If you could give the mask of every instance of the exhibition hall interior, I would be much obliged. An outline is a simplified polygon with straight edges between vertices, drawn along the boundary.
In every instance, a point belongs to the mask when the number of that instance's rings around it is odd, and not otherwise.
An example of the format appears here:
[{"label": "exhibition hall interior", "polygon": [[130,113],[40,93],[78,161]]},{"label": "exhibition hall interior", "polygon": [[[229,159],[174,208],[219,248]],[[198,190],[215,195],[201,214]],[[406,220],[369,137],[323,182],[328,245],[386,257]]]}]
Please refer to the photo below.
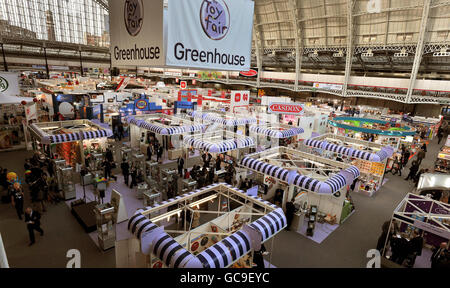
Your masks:
[{"label": "exhibition hall interior", "polygon": [[450,1],[443,0],[29,0],[0,0],[0,268],[268,268],[371,268],[450,268],[450,262],[450,28]]}]

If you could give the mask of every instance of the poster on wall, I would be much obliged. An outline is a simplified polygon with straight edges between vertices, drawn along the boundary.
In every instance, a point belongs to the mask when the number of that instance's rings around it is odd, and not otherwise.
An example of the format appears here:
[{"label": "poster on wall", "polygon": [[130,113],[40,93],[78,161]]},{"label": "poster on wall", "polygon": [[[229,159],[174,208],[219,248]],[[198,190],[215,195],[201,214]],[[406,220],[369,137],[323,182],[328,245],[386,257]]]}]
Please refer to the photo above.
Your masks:
[{"label": "poster on wall", "polygon": [[5,72],[0,72],[0,94],[7,96],[19,96],[20,94],[19,84],[18,82],[19,78],[19,74],[17,73]]},{"label": "poster on wall", "polygon": [[163,36],[163,0],[115,0],[109,2],[110,10],[111,58],[113,67],[122,66],[160,66],[164,65]]},{"label": "poster on wall", "polygon": [[244,108],[249,106],[250,95],[250,91],[231,91],[231,106],[230,104],[231,111],[233,111],[234,112],[236,108],[240,107],[244,107]]},{"label": "poster on wall", "polygon": [[168,19],[177,19],[177,21],[168,21],[167,34],[167,41],[166,66],[202,68],[218,70],[246,71],[250,68],[254,6],[254,0],[242,0],[238,1],[230,0],[168,0]]}]

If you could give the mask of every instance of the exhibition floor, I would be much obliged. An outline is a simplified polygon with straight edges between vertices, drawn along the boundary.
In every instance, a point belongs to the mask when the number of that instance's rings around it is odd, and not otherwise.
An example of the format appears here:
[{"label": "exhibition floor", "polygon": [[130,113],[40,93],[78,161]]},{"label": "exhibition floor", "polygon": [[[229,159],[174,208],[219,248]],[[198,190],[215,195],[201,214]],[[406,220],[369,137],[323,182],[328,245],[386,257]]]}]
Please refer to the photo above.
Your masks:
[{"label": "exhibition floor", "polygon": [[[273,249],[270,244],[266,245],[267,250],[272,251],[272,266],[281,267],[365,267],[367,262],[366,254],[368,250],[375,248],[377,240],[381,232],[381,227],[384,222],[389,220],[395,207],[413,187],[413,183],[403,180],[409,171],[410,159],[408,167],[404,169],[401,177],[387,174],[388,181],[372,198],[356,193],[351,194],[356,208],[355,213],[319,244],[297,233],[284,231],[278,234],[275,239]],[[61,268],[65,267],[68,260],[65,255],[69,249],[77,249],[81,251],[81,267],[115,267],[115,257],[114,248],[102,253],[72,215],[66,204],[62,202],[58,204],[49,204],[42,218],[42,227],[46,233],[43,237],[37,236],[35,245],[28,247],[28,236],[25,223],[18,220],[15,211],[10,205],[0,204],[0,228],[9,262],[11,267],[50,267]],[[25,158],[30,157],[32,153],[23,151],[0,153],[0,163],[10,171],[15,171],[21,176],[24,172],[23,165]],[[421,168],[432,168],[440,147],[435,139],[429,143],[427,156],[422,163]],[[425,257],[419,266],[426,265]],[[26,204],[30,203],[26,192]]]}]

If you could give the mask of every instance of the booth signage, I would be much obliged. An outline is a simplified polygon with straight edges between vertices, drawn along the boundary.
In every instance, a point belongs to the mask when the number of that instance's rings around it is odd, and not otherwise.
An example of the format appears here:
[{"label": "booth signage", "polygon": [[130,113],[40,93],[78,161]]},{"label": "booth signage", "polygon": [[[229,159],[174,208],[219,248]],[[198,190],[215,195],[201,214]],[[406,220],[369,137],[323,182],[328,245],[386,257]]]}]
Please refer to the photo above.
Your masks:
[{"label": "booth signage", "polygon": [[183,101],[177,101],[176,108],[181,109],[193,109],[194,104],[193,102]]},{"label": "booth signage", "polygon": [[343,85],[336,84],[324,83],[314,83],[313,87],[317,89],[334,90],[339,90],[339,91],[343,89]]},{"label": "booth signage", "polygon": [[34,104],[28,105],[25,108],[25,112],[27,121],[33,120],[37,119],[37,109],[36,104],[32,103]]},{"label": "booth signage", "polygon": [[116,0],[110,1],[111,53],[113,66],[160,66],[164,65],[163,36],[163,0]]},{"label": "booth signage", "polygon": [[300,104],[288,103],[290,104],[284,103],[271,103],[268,108],[270,113],[279,114],[286,114],[299,115],[303,115],[304,113],[304,104]]},{"label": "booth signage", "polygon": [[166,65],[168,66],[202,68],[222,70],[242,71],[250,69],[251,57],[251,48],[254,6],[254,0],[243,0],[239,1],[229,0],[169,0],[168,7],[168,19],[177,19],[177,21],[168,21]]},{"label": "booth signage", "polygon": [[241,76],[251,78],[257,77],[258,73],[259,72],[255,69],[251,69],[248,71],[241,71],[239,72],[239,76]]},{"label": "booth signage", "polygon": [[0,93],[1,93],[7,96],[16,96],[20,95],[19,82],[18,84],[19,77],[18,73],[2,72],[0,72]]},{"label": "booth signage", "polygon": [[248,107],[249,105],[250,95],[250,91],[231,91],[231,108],[233,112],[235,108],[240,107]]},{"label": "booth signage", "polygon": [[450,239],[450,231],[442,230],[444,229],[439,226],[436,226],[429,223],[424,222],[419,220],[415,220],[413,226],[420,229],[447,239]]},{"label": "booth signage", "polygon": [[187,87],[187,82],[185,81],[181,81],[180,84],[180,88],[182,89],[186,89]]},{"label": "booth signage", "polygon": [[147,100],[141,99],[142,100],[137,100],[135,103],[135,105],[136,109],[143,110],[145,110],[147,108],[148,104]]}]

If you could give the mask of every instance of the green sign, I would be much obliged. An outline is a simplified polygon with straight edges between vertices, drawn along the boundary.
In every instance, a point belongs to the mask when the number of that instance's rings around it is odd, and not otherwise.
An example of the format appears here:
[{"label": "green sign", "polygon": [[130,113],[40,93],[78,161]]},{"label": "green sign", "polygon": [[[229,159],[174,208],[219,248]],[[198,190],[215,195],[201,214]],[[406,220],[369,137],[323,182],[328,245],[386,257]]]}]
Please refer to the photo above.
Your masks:
[{"label": "green sign", "polygon": [[0,92],[3,92],[7,90],[9,86],[9,85],[8,81],[4,78],[0,76]]}]

